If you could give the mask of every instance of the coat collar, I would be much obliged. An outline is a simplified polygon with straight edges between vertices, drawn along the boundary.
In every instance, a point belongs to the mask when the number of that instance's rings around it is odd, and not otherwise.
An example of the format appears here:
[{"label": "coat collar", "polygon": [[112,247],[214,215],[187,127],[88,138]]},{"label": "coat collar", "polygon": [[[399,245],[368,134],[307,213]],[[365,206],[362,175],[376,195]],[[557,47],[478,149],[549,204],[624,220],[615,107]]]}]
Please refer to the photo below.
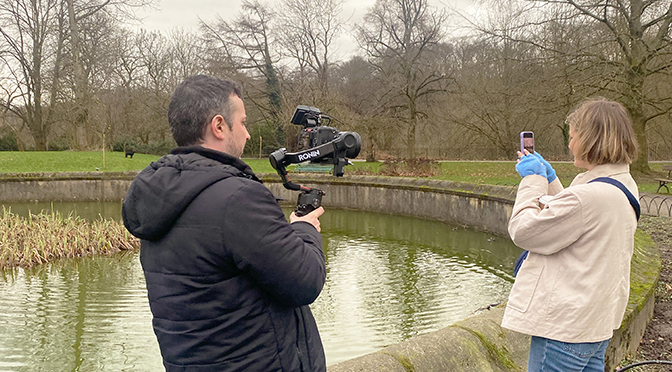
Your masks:
[{"label": "coat collar", "polygon": [[598,165],[589,171],[581,173],[575,177],[571,184],[571,186],[582,184],[586,184],[592,180],[599,177],[611,177],[616,175],[629,173],[629,164],[601,164],[603,165]]},{"label": "coat collar", "polygon": [[250,167],[245,162],[240,159],[223,152],[218,151],[200,146],[184,146],[173,149],[170,153],[174,154],[184,154],[195,153],[212,160],[225,164],[230,165],[241,171],[245,177],[259,182],[263,182],[259,179],[258,179]]}]

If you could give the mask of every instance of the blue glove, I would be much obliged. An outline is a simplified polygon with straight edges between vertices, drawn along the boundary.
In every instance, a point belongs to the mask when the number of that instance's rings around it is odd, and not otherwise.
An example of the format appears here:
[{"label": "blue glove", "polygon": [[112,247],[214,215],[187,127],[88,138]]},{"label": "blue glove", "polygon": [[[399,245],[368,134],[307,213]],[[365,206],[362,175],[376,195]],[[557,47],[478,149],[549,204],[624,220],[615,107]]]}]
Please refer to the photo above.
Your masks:
[{"label": "blue glove", "polygon": [[531,175],[540,175],[546,178],[547,176],[546,168],[536,156],[531,154],[523,156],[517,164],[516,169],[522,178],[523,177]]},{"label": "blue glove", "polygon": [[547,179],[549,184],[554,181],[557,177],[555,170],[553,168],[550,163],[543,158],[538,152],[533,153],[545,167],[546,169]]}]

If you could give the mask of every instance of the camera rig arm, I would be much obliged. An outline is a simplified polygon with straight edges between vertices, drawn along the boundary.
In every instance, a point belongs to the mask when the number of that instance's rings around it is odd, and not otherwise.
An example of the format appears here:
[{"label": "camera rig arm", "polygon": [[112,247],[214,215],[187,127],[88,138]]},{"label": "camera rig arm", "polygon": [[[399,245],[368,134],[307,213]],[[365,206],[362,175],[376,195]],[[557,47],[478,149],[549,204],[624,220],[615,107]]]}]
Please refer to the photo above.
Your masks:
[{"label": "camera rig arm", "polygon": [[281,177],[285,188],[292,190],[310,190],[309,188],[294,184],[289,180],[286,170],[286,166],[307,161],[316,162],[320,162],[327,160],[334,165],[333,175],[339,177],[343,175],[344,171],[344,167],[348,162],[347,158],[353,158],[358,155],[361,147],[361,138],[356,132],[341,132],[335,139],[321,145],[302,151],[294,153],[287,153],[285,147],[271,153],[269,157],[271,164]]},{"label": "camera rig arm", "polygon": [[291,182],[286,171],[286,167],[291,164],[296,164],[307,161],[316,162],[329,162],[334,165],[333,174],[338,177],[342,176],[344,171],[344,167],[348,162],[347,158],[353,158],[358,155],[361,147],[361,138],[356,132],[341,132],[333,140],[307,150],[294,153],[287,153],[286,149],[282,148],[271,153],[269,157],[270,163],[280,176],[285,188],[291,190],[301,191],[298,201],[295,213],[299,216],[305,215],[315,209],[319,208],[324,191],[303,186]]}]

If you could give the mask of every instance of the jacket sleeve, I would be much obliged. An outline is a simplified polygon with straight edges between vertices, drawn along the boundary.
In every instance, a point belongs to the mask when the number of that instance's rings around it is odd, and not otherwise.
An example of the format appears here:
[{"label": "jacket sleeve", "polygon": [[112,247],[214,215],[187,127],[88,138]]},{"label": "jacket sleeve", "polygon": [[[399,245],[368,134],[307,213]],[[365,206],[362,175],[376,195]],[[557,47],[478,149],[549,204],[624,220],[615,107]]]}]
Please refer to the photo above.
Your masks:
[{"label": "jacket sleeve", "polygon": [[230,252],[237,267],[252,277],[262,288],[279,302],[288,306],[295,307],[310,304],[316,299],[321,291],[326,279],[326,269],[321,236],[313,226],[307,223],[297,223],[290,225],[287,221],[282,210],[269,190],[258,182],[245,182],[244,186],[234,193],[227,204],[224,224],[224,236],[225,248]]},{"label": "jacket sleeve", "polygon": [[548,189],[547,193],[552,196],[556,195],[565,189],[564,188],[561,183],[559,179],[559,178],[556,177],[556,179],[548,185]]},{"label": "jacket sleeve", "polygon": [[509,234],[516,245],[533,253],[548,255],[558,252],[577,240],[583,233],[584,226],[582,214],[581,201],[571,191],[565,190],[557,194],[545,208],[541,208],[538,201],[540,197],[547,194],[549,186],[541,176],[527,176],[521,181],[510,221],[508,225]]}]

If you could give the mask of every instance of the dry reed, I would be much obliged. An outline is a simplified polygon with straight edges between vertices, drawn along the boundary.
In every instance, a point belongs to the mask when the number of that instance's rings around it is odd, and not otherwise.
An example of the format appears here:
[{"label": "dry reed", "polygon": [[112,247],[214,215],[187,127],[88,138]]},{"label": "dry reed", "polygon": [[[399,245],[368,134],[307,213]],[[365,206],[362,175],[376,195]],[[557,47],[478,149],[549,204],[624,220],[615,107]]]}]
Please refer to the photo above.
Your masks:
[{"label": "dry reed", "polygon": [[65,216],[59,212],[31,214],[26,217],[21,217],[3,206],[0,216],[0,269],[12,267],[29,267],[49,262],[61,258],[76,258],[94,255],[108,255],[124,250],[134,250],[140,247],[139,240],[128,233],[123,224],[116,221],[101,219],[94,221],[88,221],[72,214]]}]

